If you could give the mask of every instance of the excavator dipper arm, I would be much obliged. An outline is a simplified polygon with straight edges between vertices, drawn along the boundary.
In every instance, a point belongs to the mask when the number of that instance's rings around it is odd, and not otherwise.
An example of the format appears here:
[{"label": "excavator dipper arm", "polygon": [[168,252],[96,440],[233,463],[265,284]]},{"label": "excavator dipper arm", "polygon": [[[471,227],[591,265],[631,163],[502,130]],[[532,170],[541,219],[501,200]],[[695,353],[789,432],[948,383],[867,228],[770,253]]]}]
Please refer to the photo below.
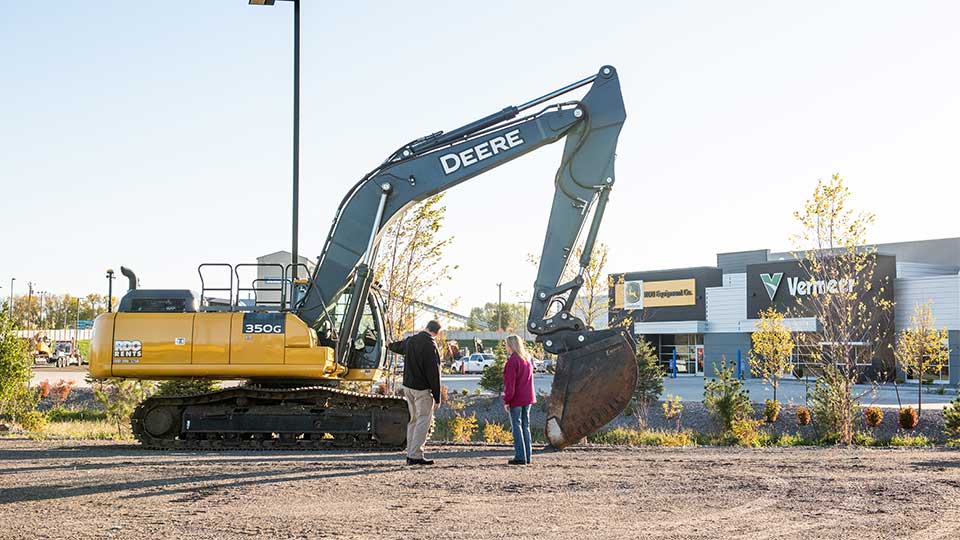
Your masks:
[{"label": "excavator dipper arm", "polygon": [[[564,447],[601,427],[624,408],[635,385],[636,371],[632,340],[621,330],[594,331],[571,311],[590,257],[610,190],[615,182],[614,159],[618,135],[626,117],[616,69],[606,65],[596,74],[521,105],[508,108],[447,133],[439,132],[406,144],[354,186],[340,205],[305,296],[296,308],[306,323],[316,326],[347,287],[352,287],[350,300],[339,328],[330,328],[336,335],[338,361],[346,363],[359,326],[359,318],[370,288],[379,240],[394,219],[416,203],[555,141],[566,138],[562,161],[555,178],[555,190],[527,325],[548,352],[560,354],[546,430],[553,446]],[[550,105],[531,115],[520,117],[520,113],[588,84],[591,88],[581,100]],[[576,276],[565,283],[560,282],[572,251],[586,225],[587,230]]]}]

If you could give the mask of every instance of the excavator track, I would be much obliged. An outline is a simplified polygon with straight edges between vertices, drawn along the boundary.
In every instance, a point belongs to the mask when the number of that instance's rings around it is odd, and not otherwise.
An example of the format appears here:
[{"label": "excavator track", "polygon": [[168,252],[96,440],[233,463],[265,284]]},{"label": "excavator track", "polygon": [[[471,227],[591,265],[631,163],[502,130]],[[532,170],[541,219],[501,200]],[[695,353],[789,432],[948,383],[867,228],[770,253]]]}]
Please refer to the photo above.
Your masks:
[{"label": "excavator track", "polygon": [[146,448],[169,450],[308,450],[336,448],[398,449],[405,445],[409,414],[405,400],[397,397],[364,394],[327,387],[258,388],[243,386],[198,395],[171,397],[151,397],[142,402],[131,416],[132,431],[137,440]]}]

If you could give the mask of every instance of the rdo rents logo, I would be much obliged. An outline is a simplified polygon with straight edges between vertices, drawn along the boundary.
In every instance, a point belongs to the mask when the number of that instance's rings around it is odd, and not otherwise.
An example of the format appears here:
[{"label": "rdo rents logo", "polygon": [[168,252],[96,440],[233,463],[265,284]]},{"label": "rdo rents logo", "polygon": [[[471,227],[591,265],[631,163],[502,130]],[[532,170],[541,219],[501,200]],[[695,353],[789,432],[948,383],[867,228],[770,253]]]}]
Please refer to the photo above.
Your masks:
[{"label": "rdo rents logo", "polygon": [[142,344],[140,340],[114,340],[114,358],[132,358],[134,357],[139,358],[142,354]]}]

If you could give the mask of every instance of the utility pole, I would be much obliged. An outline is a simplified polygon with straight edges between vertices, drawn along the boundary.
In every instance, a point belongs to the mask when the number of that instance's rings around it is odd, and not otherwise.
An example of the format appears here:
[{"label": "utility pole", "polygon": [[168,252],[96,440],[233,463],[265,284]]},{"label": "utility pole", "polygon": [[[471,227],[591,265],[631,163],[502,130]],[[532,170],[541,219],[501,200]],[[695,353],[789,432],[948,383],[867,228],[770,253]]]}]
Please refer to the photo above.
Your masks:
[{"label": "utility pole", "polygon": [[497,284],[498,290],[498,331],[503,331],[502,316],[502,282]]},{"label": "utility pole", "polygon": [[[81,300],[78,296],[76,304],[75,330],[75,334],[73,348],[74,353],[79,351],[79,324],[80,308]],[[81,363],[82,366],[82,360]]]},{"label": "utility pole", "polygon": [[28,303],[26,311],[27,325],[28,330],[32,329],[32,301],[34,282],[28,282]]},{"label": "utility pole", "polygon": [[46,291],[40,291],[38,292],[40,299],[39,311],[40,325],[40,329],[43,330],[44,328],[44,298],[46,294]]},{"label": "utility pole", "polygon": [[529,317],[529,307],[531,303],[530,301],[522,301],[518,302],[524,307],[524,321],[523,325],[524,329],[524,333],[523,337],[526,342],[528,339],[528,330],[526,321]]}]

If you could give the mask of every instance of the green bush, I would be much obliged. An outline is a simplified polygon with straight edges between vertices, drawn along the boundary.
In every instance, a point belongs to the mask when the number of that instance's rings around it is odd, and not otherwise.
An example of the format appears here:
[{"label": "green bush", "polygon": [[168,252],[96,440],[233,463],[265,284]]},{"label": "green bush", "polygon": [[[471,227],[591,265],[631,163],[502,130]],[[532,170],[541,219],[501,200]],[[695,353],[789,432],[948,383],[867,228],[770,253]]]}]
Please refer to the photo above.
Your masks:
[{"label": "green bush", "polygon": [[158,384],[154,395],[164,397],[169,397],[188,396],[208,393],[220,390],[221,386],[219,381],[202,379],[176,379],[162,381]]},{"label": "green bush", "polygon": [[919,416],[916,410],[911,406],[906,406],[908,407],[901,408],[898,415],[898,423],[901,428],[909,430],[914,429],[918,424],[919,420]]},{"label": "green bush", "polygon": [[632,400],[629,406],[638,424],[642,428],[647,426],[650,407],[658,400],[663,391],[663,383],[664,371],[660,368],[655,348],[652,344],[641,337],[638,341],[636,355],[638,374],[637,383],[634,390]]},{"label": "green bush", "polygon": [[776,400],[772,400],[769,399],[765,400],[764,413],[764,418],[767,423],[772,423],[776,422],[781,410],[781,404]]},{"label": "green bush", "polygon": [[47,417],[38,411],[34,410],[29,410],[20,415],[18,422],[25,431],[37,433],[41,432],[47,427]]},{"label": "green bush", "polygon": [[738,446],[749,447],[760,447],[761,435],[759,428],[761,421],[748,418],[733,419],[730,432],[732,436],[732,442]]},{"label": "green bush", "polygon": [[675,427],[678,432],[681,430],[681,421],[683,408],[683,404],[679,396],[668,395],[662,405],[662,409],[666,420],[671,420],[675,422]]},{"label": "green bush", "polygon": [[860,446],[876,446],[880,443],[871,435],[867,433],[859,432],[855,432],[853,439],[853,444]]},{"label": "green bush", "polygon": [[57,405],[48,410],[46,414],[47,418],[50,422],[66,422],[89,421],[101,421],[106,419],[107,415],[105,411],[89,408],[82,409],[68,408],[61,405]]},{"label": "green bush", "polygon": [[948,438],[960,438],[960,396],[950,402],[943,410],[943,416],[945,432]]},{"label": "green bush", "polygon": [[653,446],[676,447],[696,446],[692,434],[685,432],[666,432],[630,429],[626,428],[616,428],[610,431],[600,432],[588,436],[588,441],[592,443],[619,446]]},{"label": "green bush", "polygon": [[503,374],[506,362],[506,350],[503,341],[500,341],[494,351],[495,359],[494,364],[485,368],[484,369],[479,382],[479,386],[484,389],[497,394],[502,394],[504,386],[503,378]]},{"label": "green bush", "polygon": [[513,439],[511,430],[503,425],[498,423],[485,422],[482,432],[484,441],[488,443],[512,443]]},{"label": "green bush", "polygon": [[875,406],[869,406],[864,409],[864,418],[865,422],[869,427],[874,428],[878,427],[882,423],[884,414],[882,408]]},{"label": "green bush", "polygon": [[23,340],[17,336],[16,328],[12,321],[8,319],[6,310],[0,310],[0,417],[7,416],[18,422],[26,414],[35,409],[40,397],[39,393],[30,389],[29,384],[33,376],[32,363]]},{"label": "green bush", "polygon": [[749,418],[753,410],[747,391],[743,389],[743,383],[734,376],[734,364],[723,361],[719,367],[714,366],[718,376],[705,382],[704,399],[704,404],[710,414],[719,425],[724,433],[731,432],[734,421]]},{"label": "green bush", "polygon": [[896,435],[892,437],[889,442],[889,446],[900,447],[919,447],[932,446],[933,442],[927,437],[922,434],[913,436],[909,435]]},{"label": "green bush", "polygon": [[121,422],[128,420],[138,404],[149,396],[153,387],[152,383],[131,379],[110,379],[96,381],[93,388],[95,400],[106,408],[107,418],[116,424],[118,436],[122,435]]},{"label": "green bush", "polygon": [[765,441],[761,436],[761,444],[765,446],[787,447],[802,446],[812,446],[816,444],[815,441],[805,438],[799,434],[789,434],[785,433],[777,436],[767,437]]},{"label": "green bush", "polygon": [[450,428],[451,434],[451,440],[455,442],[470,442],[473,438],[474,434],[479,426],[475,414],[468,417],[458,415],[451,420]]}]

